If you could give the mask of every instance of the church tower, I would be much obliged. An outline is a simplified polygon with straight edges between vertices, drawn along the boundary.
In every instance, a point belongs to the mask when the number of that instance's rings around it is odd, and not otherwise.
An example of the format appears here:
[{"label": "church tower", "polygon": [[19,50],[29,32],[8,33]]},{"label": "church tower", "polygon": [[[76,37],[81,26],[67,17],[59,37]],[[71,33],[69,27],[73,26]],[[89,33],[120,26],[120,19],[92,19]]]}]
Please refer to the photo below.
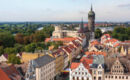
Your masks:
[{"label": "church tower", "polygon": [[88,14],[88,29],[90,33],[90,40],[93,39],[94,39],[95,35],[94,37],[95,27],[95,11],[94,13],[93,9],[91,5],[91,9]]},{"label": "church tower", "polygon": [[89,31],[94,32],[95,30],[94,31],[95,27],[95,14],[91,5],[91,9],[88,14],[88,27]]}]

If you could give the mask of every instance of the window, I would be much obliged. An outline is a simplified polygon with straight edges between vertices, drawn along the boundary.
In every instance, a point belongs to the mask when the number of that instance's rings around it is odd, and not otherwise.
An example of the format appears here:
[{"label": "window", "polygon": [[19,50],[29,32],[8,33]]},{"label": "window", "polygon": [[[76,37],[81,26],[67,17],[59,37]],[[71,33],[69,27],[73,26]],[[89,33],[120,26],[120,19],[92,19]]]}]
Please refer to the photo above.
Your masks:
[{"label": "window", "polygon": [[117,79],[117,76],[115,76],[115,79]]},{"label": "window", "polygon": [[102,71],[98,71],[98,74],[102,74]]},{"label": "window", "polygon": [[77,77],[77,80],[79,80],[79,77]]},{"label": "window", "polygon": [[94,77],[94,80],[96,80],[96,77]]},{"label": "window", "polygon": [[119,79],[121,79],[121,76],[119,76]]},{"label": "window", "polygon": [[128,76],[126,76],[126,79],[128,79]]},{"label": "window", "polygon": [[94,71],[94,74],[96,74],[96,71]]},{"label": "window", "polygon": [[98,77],[98,80],[101,80],[101,77]]},{"label": "window", "polygon": [[83,80],[84,80],[83,76],[82,79]]},{"label": "window", "polygon": [[73,80],[75,80],[75,77],[73,77]]},{"label": "window", "polygon": [[124,76],[122,76],[122,79],[124,79]]}]

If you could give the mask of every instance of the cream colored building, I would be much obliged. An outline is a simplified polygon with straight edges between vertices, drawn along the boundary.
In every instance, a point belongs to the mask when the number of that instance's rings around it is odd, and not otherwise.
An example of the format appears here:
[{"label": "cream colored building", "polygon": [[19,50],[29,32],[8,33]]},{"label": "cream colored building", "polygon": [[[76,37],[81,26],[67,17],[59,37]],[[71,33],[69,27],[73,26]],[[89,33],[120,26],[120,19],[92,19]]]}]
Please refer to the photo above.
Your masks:
[{"label": "cream colored building", "polygon": [[92,80],[92,76],[90,70],[89,69],[89,65],[84,62],[78,62],[80,63],[73,62],[71,65],[71,67],[69,71],[69,80]]},{"label": "cream colored building", "polygon": [[113,65],[112,64],[111,71],[109,73],[105,73],[105,77],[104,75],[105,80],[130,80],[130,74],[124,72],[124,68],[122,64],[120,62],[118,58],[117,58]]},{"label": "cream colored building", "polygon": [[92,68],[92,76],[93,80],[104,80],[104,69],[102,65],[100,64],[98,65],[94,68]]},{"label": "cream colored building", "polygon": [[71,37],[78,37],[78,31],[67,30],[63,30],[61,26],[55,26],[55,30],[52,35],[54,38],[58,38]]},{"label": "cream colored building", "polygon": [[36,75],[35,73],[36,77],[36,80],[54,80],[55,74],[55,58],[50,57],[52,56],[46,55],[44,56],[43,56],[34,60],[34,61],[36,65],[35,71]]}]

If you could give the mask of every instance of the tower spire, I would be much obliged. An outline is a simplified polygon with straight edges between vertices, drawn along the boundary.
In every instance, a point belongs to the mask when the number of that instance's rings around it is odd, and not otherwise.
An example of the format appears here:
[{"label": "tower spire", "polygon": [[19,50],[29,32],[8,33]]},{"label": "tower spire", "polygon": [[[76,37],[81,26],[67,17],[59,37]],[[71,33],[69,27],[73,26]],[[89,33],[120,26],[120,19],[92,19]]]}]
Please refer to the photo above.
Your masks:
[{"label": "tower spire", "polygon": [[82,16],[81,22],[81,26],[82,30],[84,25],[83,24],[83,18]]},{"label": "tower spire", "polygon": [[84,31],[84,27],[83,18],[82,16],[81,21],[80,28],[78,32],[81,33],[85,32]]},{"label": "tower spire", "polygon": [[93,7],[91,3],[91,11],[93,11]]}]

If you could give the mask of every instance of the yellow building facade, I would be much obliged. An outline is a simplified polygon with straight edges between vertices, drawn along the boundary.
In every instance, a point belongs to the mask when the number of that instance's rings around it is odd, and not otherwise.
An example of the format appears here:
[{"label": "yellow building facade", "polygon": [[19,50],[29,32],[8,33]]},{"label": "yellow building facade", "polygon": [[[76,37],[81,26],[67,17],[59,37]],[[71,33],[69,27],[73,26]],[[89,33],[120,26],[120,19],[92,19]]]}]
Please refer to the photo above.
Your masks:
[{"label": "yellow building facade", "polygon": [[45,54],[39,53],[29,53],[23,52],[25,53],[22,53],[21,61],[22,63],[26,63],[30,61],[31,60],[35,59],[44,55]]},{"label": "yellow building facade", "polygon": [[62,53],[55,53],[53,54],[53,53],[49,55],[53,57],[56,59],[55,62],[55,69],[56,75],[61,73],[62,69],[63,71],[64,63],[64,57]]}]

